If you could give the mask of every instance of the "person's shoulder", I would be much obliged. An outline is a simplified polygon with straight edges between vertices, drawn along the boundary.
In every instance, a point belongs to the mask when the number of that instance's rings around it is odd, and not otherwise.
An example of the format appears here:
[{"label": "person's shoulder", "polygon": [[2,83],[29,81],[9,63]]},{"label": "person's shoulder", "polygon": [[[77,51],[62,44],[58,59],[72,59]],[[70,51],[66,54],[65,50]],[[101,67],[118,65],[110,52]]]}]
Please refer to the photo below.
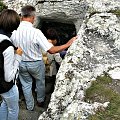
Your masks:
[{"label": "person's shoulder", "polygon": [[34,30],[38,31],[36,32],[41,32],[41,30],[37,28],[34,27]]},{"label": "person's shoulder", "polygon": [[33,28],[33,29],[35,32],[35,33],[40,35],[41,34],[42,34],[41,30],[37,28]]},{"label": "person's shoulder", "polygon": [[16,34],[17,32],[17,30],[14,30],[12,33],[11,37],[10,38],[15,35],[13,34]]}]

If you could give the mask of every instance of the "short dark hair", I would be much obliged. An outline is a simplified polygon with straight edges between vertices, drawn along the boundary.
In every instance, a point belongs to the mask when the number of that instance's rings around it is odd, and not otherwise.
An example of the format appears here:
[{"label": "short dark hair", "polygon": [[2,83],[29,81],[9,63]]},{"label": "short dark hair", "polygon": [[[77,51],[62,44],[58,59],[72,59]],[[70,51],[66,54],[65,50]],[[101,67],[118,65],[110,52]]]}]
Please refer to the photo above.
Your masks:
[{"label": "short dark hair", "polygon": [[34,9],[36,8],[30,5],[25,5],[27,6],[22,7],[21,12],[21,16],[26,17],[35,16],[36,9]]},{"label": "short dark hair", "polygon": [[59,39],[57,31],[53,28],[49,28],[48,30],[47,28],[46,35],[46,36],[47,39],[56,40],[54,39],[58,40]]},{"label": "short dark hair", "polygon": [[8,33],[13,31],[17,29],[20,23],[20,18],[16,11],[9,9],[4,9],[0,14],[0,29],[4,29],[3,30]]}]

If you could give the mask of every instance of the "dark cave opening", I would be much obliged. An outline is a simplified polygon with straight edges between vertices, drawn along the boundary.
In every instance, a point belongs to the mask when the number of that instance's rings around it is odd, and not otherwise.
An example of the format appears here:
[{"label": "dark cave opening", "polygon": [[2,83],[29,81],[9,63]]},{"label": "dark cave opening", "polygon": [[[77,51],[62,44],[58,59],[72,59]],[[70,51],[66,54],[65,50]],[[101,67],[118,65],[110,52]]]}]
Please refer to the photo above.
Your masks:
[{"label": "dark cave opening", "polygon": [[40,26],[41,31],[44,33],[45,36],[47,29],[52,28],[56,29],[57,33],[58,31],[59,38],[58,45],[60,45],[64,44],[71,38],[76,35],[76,29],[74,23],[66,23],[54,21],[50,20],[42,19],[40,23],[41,25],[40,24],[41,28]]}]

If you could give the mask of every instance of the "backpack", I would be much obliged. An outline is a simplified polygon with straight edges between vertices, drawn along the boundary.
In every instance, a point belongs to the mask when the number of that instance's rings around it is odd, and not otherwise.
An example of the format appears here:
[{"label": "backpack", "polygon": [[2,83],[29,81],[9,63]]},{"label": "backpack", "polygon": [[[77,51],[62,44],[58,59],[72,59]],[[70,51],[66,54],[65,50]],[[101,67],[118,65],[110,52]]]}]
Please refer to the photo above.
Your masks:
[{"label": "backpack", "polygon": [[48,72],[49,74],[50,68],[51,63],[49,61],[47,55],[47,51],[46,53],[42,53],[43,61],[45,65],[45,71],[46,75]]},{"label": "backpack", "polygon": [[11,82],[6,82],[4,76],[4,60],[3,51],[9,47],[9,46],[13,46],[16,51],[17,48],[8,40],[7,39],[3,40],[0,44],[0,94],[7,92],[12,88],[15,83],[12,79]]}]

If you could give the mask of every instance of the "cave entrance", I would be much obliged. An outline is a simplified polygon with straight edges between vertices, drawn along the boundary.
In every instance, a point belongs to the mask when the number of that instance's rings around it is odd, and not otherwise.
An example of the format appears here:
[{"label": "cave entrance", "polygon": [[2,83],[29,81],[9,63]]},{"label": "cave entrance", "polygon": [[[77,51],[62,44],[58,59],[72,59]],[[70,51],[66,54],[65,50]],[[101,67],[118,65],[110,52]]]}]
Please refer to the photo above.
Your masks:
[{"label": "cave entrance", "polygon": [[57,33],[58,31],[59,39],[59,43],[58,41],[59,44],[57,45],[60,45],[64,44],[71,38],[76,35],[76,29],[74,23],[70,23],[72,22],[68,23],[59,22],[55,21],[46,19],[41,19],[41,21],[40,25],[41,23],[40,27],[41,31],[45,34],[47,29],[52,28],[56,29]]}]

